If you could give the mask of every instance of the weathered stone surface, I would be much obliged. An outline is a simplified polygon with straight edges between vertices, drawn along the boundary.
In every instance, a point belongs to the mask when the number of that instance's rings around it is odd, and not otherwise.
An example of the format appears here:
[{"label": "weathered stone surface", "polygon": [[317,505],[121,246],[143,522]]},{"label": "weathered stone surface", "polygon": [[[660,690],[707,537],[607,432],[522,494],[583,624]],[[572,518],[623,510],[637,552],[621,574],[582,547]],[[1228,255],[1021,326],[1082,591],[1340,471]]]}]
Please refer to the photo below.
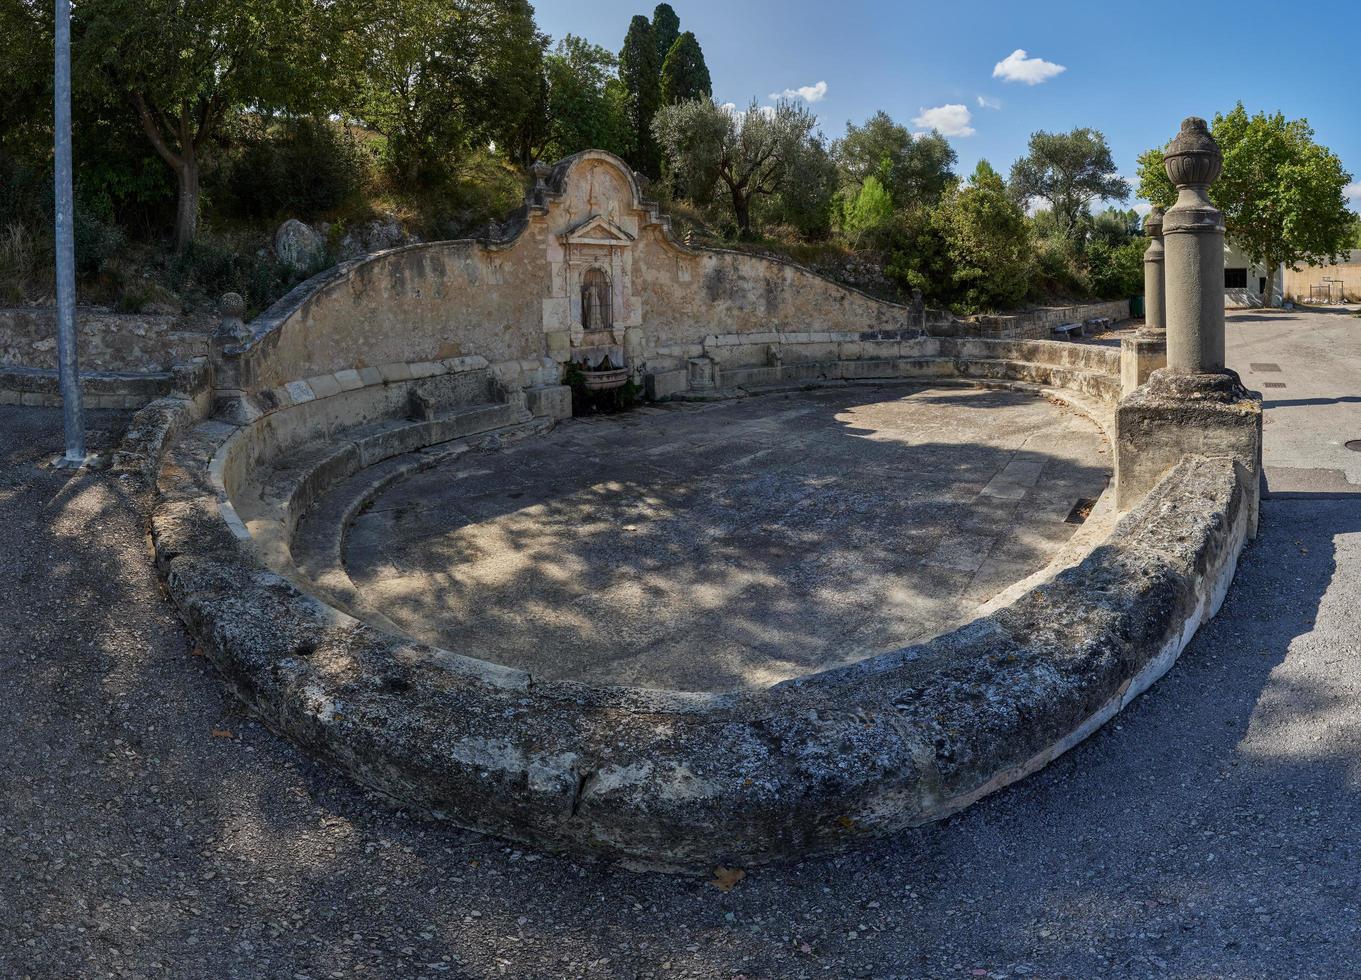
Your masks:
[{"label": "weathered stone surface", "polygon": [[[1085,562],[1001,612],[931,642],[754,694],[696,695],[530,683],[527,676],[392,638],[327,609],[232,545],[209,506],[164,505],[158,513],[156,544],[175,601],[231,684],[273,727],[343,766],[360,780],[465,826],[554,847],[670,867],[708,869],[716,862],[750,863],[831,849],[941,816],[1040,766],[1094,729],[1167,667],[1197,624],[1214,612],[1244,535],[1243,493],[1230,462],[1184,462]],[[193,462],[177,452],[162,476],[173,496]]]},{"label": "weathered stone surface", "polygon": [[1116,412],[1117,507],[1130,508],[1186,455],[1229,458],[1241,467],[1246,493],[1249,534],[1255,534],[1261,470],[1263,414],[1261,396],[1244,388],[1235,374],[1178,374],[1167,368],[1153,372],[1148,382],[1121,400]]},{"label": "weathered stone surface", "polygon": [[1147,381],[1154,371],[1166,366],[1166,344],[1165,333],[1161,336],[1144,335],[1141,331],[1138,335],[1121,338],[1121,387],[1123,395],[1127,395]]},{"label": "weathered stone surface", "polygon": [[[262,567],[256,549],[237,540],[244,528],[219,493],[295,511],[290,490],[253,491],[252,470],[337,426],[405,412],[406,383],[361,388],[263,415],[244,429],[203,422],[178,443],[161,471],[162,502],[152,532],[172,596],[233,687],[269,724],[345,767],[358,779],[465,826],[543,845],[667,867],[707,868],[717,861],[750,863],[848,846],[857,840],[942,816],[1040,766],[1094,729],[1169,664],[1196,625],[1214,610],[1244,534],[1244,494],[1230,462],[1184,462],[1082,564],[992,616],[931,642],[758,692],[712,695],[534,682],[527,674],[407,641],[356,622]],[[1039,341],[1004,348],[1046,374],[1066,363],[1064,382],[1088,374],[1114,382],[1114,352]],[[970,372],[1013,373],[996,342],[935,340],[935,363]],[[300,465],[300,499],[316,496],[325,472]]]},{"label": "weathered stone surface", "polygon": [[354,580],[363,609],[376,610],[415,639],[530,671],[537,680],[566,679],[676,690],[755,688],[919,640],[970,616],[979,604],[1044,567],[1074,534],[1068,514],[1081,499],[1095,501],[1106,491],[1110,458],[1104,435],[1089,419],[1030,393],[890,384],[670,407],[644,416],[582,419],[497,454],[460,457],[390,487],[357,517],[335,571]]},{"label": "weathered stone surface", "polygon": [[542,208],[534,207],[500,239],[409,245],[349,261],[304,283],[254,321],[260,384],[273,387],[294,379],[372,364],[438,361],[451,343],[494,362],[568,357],[562,343],[578,320],[579,283],[568,280],[589,271],[591,264],[575,265],[578,257],[598,252],[611,271],[614,331],[626,333],[634,368],[667,370],[683,366],[686,354],[676,348],[698,343],[705,334],[819,327],[838,329],[904,329],[911,311],[843,287],[792,264],[736,252],[686,247],[672,237],[667,220],[642,198],[632,175],[617,157],[589,150],[556,165],[545,184]]},{"label": "weathered stone surface", "polygon": [[527,408],[536,417],[555,419],[563,419],[570,418],[572,414],[572,403],[571,388],[565,385],[551,384],[529,388],[525,390]]},{"label": "weathered stone surface", "polygon": [[[82,371],[97,373],[164,373],[174,365],[208,353],[208,338],[214,325],[214,318],[171,315],[123,314],[104,308],[83,306],[78,308],[76,324]],[[55,309],[48,307],[0,309],[0,366],[55,370],[57,366]]]},{"label": "weathered stone surface", "polygon": [[306,270],[314,267],[325,258],[325,241],[313,228],[298,219],[291,218],[281,224],[275,233],[274,240],[275,253],[280,262],[295,269]]}]

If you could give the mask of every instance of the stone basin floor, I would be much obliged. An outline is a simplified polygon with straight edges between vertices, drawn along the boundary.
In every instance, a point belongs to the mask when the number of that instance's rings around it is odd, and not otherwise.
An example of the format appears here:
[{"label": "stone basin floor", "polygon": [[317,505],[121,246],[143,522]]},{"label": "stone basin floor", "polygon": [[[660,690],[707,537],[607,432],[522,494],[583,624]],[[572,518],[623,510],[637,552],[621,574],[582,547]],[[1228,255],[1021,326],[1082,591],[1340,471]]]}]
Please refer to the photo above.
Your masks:
[{"label": "stone basin floor", "polygon": [[624,415],[570,420],[546,435],[496,451],[466,455],[394,484],[363,512],[349,533],[343,559],[367,609],[376,610],[418,639],[464,654],[525,669],[538,678],[700,691],[757,688],[926,639],[970,617],[978,605],[1045,566],[1076,530],[1066,520],[1079,501],[1099,498],[1110,474],[1108,446],[1099,429],[1081,413],[1027,392],[886,385],[760,396],[737,401],[644,408]]}]

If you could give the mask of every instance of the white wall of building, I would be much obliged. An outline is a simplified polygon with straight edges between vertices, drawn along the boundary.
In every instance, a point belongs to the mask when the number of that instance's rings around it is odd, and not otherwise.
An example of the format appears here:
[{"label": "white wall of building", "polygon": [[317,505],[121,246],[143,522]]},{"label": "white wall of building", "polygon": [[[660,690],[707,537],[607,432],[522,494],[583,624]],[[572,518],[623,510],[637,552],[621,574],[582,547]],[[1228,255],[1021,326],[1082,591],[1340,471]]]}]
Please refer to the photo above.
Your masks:
[{"label": "white wall of building", "polygon": [[[1225,248],[1225,307],[1263,307],[1263,286],[1268,276],[1266,266],[1252,262],[1226,239]],[[1277,270],[1270,305],[1278,306],[1282,303],[1284,283],[1284,267]]]}]

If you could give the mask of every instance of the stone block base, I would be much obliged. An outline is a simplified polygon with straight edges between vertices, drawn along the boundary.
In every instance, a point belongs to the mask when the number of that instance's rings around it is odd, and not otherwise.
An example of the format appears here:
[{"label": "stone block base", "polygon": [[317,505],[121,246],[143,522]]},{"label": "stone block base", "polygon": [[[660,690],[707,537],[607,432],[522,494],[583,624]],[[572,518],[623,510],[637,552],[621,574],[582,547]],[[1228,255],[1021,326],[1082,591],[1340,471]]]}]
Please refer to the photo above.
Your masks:
[{"label": "stone block base", "polygon": [[545,417],[557,420],[572,418],[572,402],[571,387],[564,385],[550,385],[525,389],[526,406],[534,417]]},{"label": "stone block base", "polygon": [[1116,411],[1116,502],[1121,511],[1132,508],[1187,455],[1234,459],[1248,495],[1248,534],[1255,537],[1260,494],[1263,415],[1260,395],[1246,390],[1233,372],[1209,375],[1176,375],[1164,369],[1155,371],[1146,383],[1122,399]]},{"label": "stone block base", "polygon": [[1121,347],[1121,380],[1122,396],[1127,396],[1140,386],[1147,382],[1153,371],[1166,367],[1166,356],[1167,350],[1165,337],[1156,339],[1140,336],[1122,338]]},{"label": "stone block base", "polygon": [[684,393],[688,390],[688,373],[686,369],[682,368],[669,371],[658,372],[645,375],[644,380],[646,397],[651,401],[662,401]]}]

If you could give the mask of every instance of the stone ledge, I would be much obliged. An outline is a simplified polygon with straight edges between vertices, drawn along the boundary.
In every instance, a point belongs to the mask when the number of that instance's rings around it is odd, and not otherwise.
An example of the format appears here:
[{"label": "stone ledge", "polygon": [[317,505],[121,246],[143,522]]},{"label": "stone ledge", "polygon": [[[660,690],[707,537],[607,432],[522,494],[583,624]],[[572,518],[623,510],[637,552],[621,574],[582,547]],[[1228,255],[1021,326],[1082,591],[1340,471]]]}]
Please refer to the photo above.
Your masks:
[{"label": "stone ledge", "polygon": [[[137,409],[171,392],[175,384],[175,373],[168,371],[152,373],[93,372],[80,374],[80,384],[86,407],[96,409]],[[59,373],[52,369],[7,366],[0,368],[0,405],[20,405],[48,407],[58,407],[62,404]]]},{"label": "stone ledge", "polygon": [[932,641],[758,692],[710,695],[540,682],[517,671],[414,643],[354,620],[258,562],[220,510],[207,464],[234,429],[208,422],[187,433],[161,472],[162,501],[152,517],[157,560],[175,603],[233,689],[273,728],[328,758],[361,782],[462,826],[577,854],[609,856],[637,864],[692,871],[811,855],[943,817],[1040,767],[1085,737],[1167,669],[1223,596],[1245,537],[1245,492],[1230,461],[1187,458],[1078,565],[994,613]]}]

